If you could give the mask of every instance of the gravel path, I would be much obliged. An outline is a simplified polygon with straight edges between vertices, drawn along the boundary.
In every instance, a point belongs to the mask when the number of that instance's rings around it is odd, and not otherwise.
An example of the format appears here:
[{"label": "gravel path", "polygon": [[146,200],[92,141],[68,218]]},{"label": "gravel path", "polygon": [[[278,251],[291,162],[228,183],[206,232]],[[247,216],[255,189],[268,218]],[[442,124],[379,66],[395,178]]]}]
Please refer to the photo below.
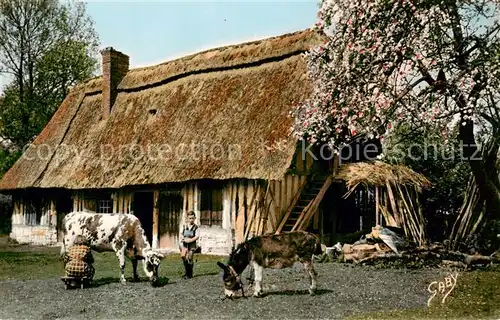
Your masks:
[{"label": "gravel path", "polygon": [[222,299],[223,291],[220,275],[201,276],[188,280],[173,278],[164,287],[154,288],[147,282],[121,284],[117,283],[109,283],[85,289],[65,290],[64,285],[60,279],[22,281],[18,280],[0,281],[0,318],[24,319],[28,318],[45,319],[67,318],[71,319],[98,318],[117,319],[115,318],[208,319],[230,318],[235,319],[266,319],[273,318],[288,319],[321,318],[337,319],[364,312],[425,306],[429,294],[426,290],[429,283],[439,278],[444,271],[435,270],[376,269],[371,267],[357,267],[335,264],[315,264],[319,275],[318,283],[319,295],[309,296],[307,292],[307,281],[299,265],[289,269],[275,270],[266,269],[263,278],[264,290],[269,294],[262,298],[239,299],[231,301]]}]

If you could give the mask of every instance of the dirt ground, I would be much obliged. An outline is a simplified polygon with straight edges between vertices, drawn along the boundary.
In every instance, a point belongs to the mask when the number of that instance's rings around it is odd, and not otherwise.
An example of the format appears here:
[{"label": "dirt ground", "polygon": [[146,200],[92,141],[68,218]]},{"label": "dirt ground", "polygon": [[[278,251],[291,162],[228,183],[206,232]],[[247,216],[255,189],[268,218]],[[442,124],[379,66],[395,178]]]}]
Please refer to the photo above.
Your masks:
[{"label": "dirt ground", "polygon": [[319,275],[318,284],[319,293],[315,296],[309,296],[307,292],[307,281],[299,265],[292,268],[279,270],[265,270],[263,282],[268,295],[262,298],[245,298],[234,300],[223,300],[223,289],[220,275],[206,275],[187,280],[172,278],[164,286],[156,288],[151,287],[148,282],[130,283],[123,284],[114,282],[98,281],[95,287],[82,289],[65,290],[64,285],[59,278],[44,280],[0,280],[0,318],[31,319],[48,319],[65,318],[69,319],[102,318],[111,319],[122,318],[199,319],[217,319],[221,318],[242,319],[266,319],[273,318],[288,319],[321,318],[336,319],[371,311],[421,307],[425,306],[428,298],[427,285],[442,276],[443,271],[432,270],[377,269],[370,267],[357,267],[329,263],[315,265]]}]

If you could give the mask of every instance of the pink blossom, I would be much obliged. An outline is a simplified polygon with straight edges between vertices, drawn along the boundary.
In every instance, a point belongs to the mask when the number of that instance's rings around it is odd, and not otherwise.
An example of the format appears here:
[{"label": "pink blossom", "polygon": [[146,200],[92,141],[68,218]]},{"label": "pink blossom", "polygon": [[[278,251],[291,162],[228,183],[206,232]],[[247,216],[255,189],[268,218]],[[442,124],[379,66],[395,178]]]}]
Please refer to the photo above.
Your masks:
[{"label": "pink blossom", "polygon": [[[477,70],[487,69],[489,73],[484,75],[488,87],[478,94],[479,101],[487,102],[466,106],[471,108],[471,115],[481,115],[488,100],[487,91],[494,93],[496,105],[500,104],[500,61],[479,48],[470,53],[471,61],[481,61],[483,65],[465,70],[457,65],[454,35],[451,31],[450,2],[435,2],[424,0],[415,6],[416,1],[393,1],[389,10],[384,1],[356,0],[320,0],[321,5],[318,14],[318,25],[334,25],[333,33],[326,36],[327,42],[322,48],[309,51],[306,55],[308,74],[315,89],[309,101],[297,107],[295,129],[295,134],[320,137],[326,141],[344,137],[340,128],[347,127],[350,133],[369,134],[380,124],[385,123],[388,134],[393,134],[392,129],[403,123],[411,125],[430,123],[449,135],[452,131],[446,125],[452,122],[454,92],[428,92],[428,85],[424,82],[415,86],[413,82],[423,77],[421,70],[415,66],[421,63],[428,68],[432,76],[436,78],[436,65],[446,66],[446,75],[451,87],[455,87],[470,101],[469,97]],[[477,1],[478,10],[471,14],[459,12],[458,23],[463,26],[475,25],[473,29],[467,30],[468,36],[483,39],[483,34],[475,31],[496,26],[484,26],[485,19],[477,19],[486,5],[495,16],[500,16],[500,0],[483,2]],[[451,39],[444,41],[435,34],[445,34]],[[359,59],[368,54],[371,59]],[[373,65],[373,61],[381,61],[380,65]],[[328,124],[334,121],[334,131]],[[445,97],[451,103],[445,104]],[[482,40],[487,44],[489,39]],[[358,54],[353,56],[353,50]]]}]

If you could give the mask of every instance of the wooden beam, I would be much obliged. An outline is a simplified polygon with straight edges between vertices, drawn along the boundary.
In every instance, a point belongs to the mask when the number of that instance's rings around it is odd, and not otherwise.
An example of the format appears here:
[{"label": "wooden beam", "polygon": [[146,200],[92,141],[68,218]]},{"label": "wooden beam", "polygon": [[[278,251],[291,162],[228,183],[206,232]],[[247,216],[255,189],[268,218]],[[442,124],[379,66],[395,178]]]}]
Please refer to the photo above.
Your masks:
[{"label": "wooden beam", "polygon": [[236,218],[237,214],[236,209],[237,202],[236,204],[237,186],[237,182],[233,181],[230,182],[231,188],[231,234],[232,248],[235,248],[236,242],[236,224],[237,220]]},{"label": "wooden beam", "polygon": [[305,217],[309,211],[314,201],[314,199],[304,208],[299,217],[292,228],[291,231],[294,231],[298,229],[302,221]]},{"label": "wooden beam", "polygon": [[246,188],[244,183],[240,180],[238,184],[238,190],[239,208],[237,217],[236,228],[236,234],[237,242],[239,243],[243,242],[244,237],[245,219],[245,198]]},{"label": "wooden beam", "polygon": [[231,181],[230,184],[230,196],[231,206],[230,204],[231,210],[231,229],[235,229],[236,225],[236,186],[235,182]]},{"label": "wooden beam", "polygon": [[222,212],[223,210],[222,219],[222,228],[226,230],[231,230],[232,226],[231,215],[231,184],[230,182],[223,184],[222,193]]},{"label": "wooden beam", "polygon": [[376,221],[376,225],[378,225],[380,224],[379,213],[379,188],[377,185],[375,188],[375,203],[376,207],[375,209]]},{"label": "wooden beam", "polygon": [[333,168],[332,173],[333,171],[333,177],[336,177],[338,170],[339,159],[339,155],[335,155],[334,157],[333,164]]},{"label": "wooden beam", "polygon": [[401,223],[400,217],[395,199],[392,189],[392,188],[388,181],[386,184],[388,195],[392,209],[393,215],[394,220],[398,226],[402,226]]},{"label": "wooden beam", "polygon": [[272,204],[274,208],[274,214],[270,214],[270,218],[271,228],[272,230],[276,230],[278,222],[277,219],[278,215],[280,215],[281,211],[277,203],[277,202],[274,191],[276,185],[275,181],[269,181],[270,186],[269,191],[269,197],[270,205]]},{"label": "wooden beam", "polygon": [[57,227],[57,214],[55,202],[52,198],[50,201],[50,206],[49,223],[47,223],[51,226],[53,226]]},{"label": "wooden beam", "polygon": [[184,186],[183,191],[183,213],[180,224],[182,225],[186,219],[188,208],[188,192],[189,184],[186,183]]},{"label": "wooden beam", "polygon": [[296,149],[296,152],[294,156],[295,157],[296,169],[297,173],[302,174],[305,172],[304,167],[304,165],[302,157],[300,156],[299,149]]},{"label": "wooden beam", "polygon": [[303,190],[308,181],[306,177],[301,184],[294,196],[290,204],[287,209],[287,210],[274,234],[279,234],[284,226],[291,213]]},{"label": "wooden beam", "polygon": [[328,177],[320,190],[317,195],[303,211],[301,215],[292,229],[292,231],[305,229],[307,226],[305,223],[310,221],[311,218],[325,194],[332,182],[332,176],[328,176]]},{"label": "wooden beam", "polygon": [[281,192],[282,186],[282,180],[278,180],[280,181],[276,181],[275,188],[276,201],[278,208],[279,206],[279,213],[278,213],[280,218],[282,217],[281,215],[283,211],[284,206],[285,206],[284,202],[282,198]]},{"label": "wooden beam", "polygon": [[201,216],[200,218],[201,212],[201,193],[198,182],[194,182],[196,183],[193,183],[193,210],[196,214],[196,221],[198,225],[202,224],[200,222]]},{"label": "wooden beam", "polygon": [[78,191],[74,191],[73,194],[73,210],[71,211],[79,211],[79,204],[78,206],[79,202]]},{"label": "wooden beam", "polygon": [[266,186],[266,190],[265,192],[261,194],[261,198],[259,202],[260,219],[259,220],[259,227],[256,234],[260,235],[264,234],[266,229],[267,229],[267,224],[269,213],[270,206],[271,204],[268,205],[268,200],[267,202],[270,192],[270,186],[269,180],[265,181]]},{"label": "wooden beam", "polygon": [[159,201],[160,191],[156,189],[153,193],[153,220],[152,241],[152,247],[156,249],[158,248],[158,244],[159,236],[158,238],[159,232]]},{"label": "wooden beam", "polygon": [[292,201],[293,197],[292,191],[291,188],[293,181],[293,177],[289,175],[285,175],[284,179],[284,183],[285,183],[283,187],[284,191],[284,198],[286,202],[286,203],[290,203]]},{"label": "wooden beam", "polygon": [[118,192],[113,192],[111,196],[112,196],[113,206],[113,213],[117,213],[122,212],[121,210],[121,206],[119,201],[120,195],[121,190],[116,191]]},{"label": "wooden beam", "polygon": [[255,200],[259,191],[260,186],[258,184],[255,188],[255,181],[252,181],[252,185],[250,186],[249,187],[249,192],[252,192],[252,194],[250,202],[247,202],[247,210],[248,208],[247,216],[248,218],[247,223],[245,228],[244,241],[247,239],[252,227],[253,222],[256,214],[256,207]]}]

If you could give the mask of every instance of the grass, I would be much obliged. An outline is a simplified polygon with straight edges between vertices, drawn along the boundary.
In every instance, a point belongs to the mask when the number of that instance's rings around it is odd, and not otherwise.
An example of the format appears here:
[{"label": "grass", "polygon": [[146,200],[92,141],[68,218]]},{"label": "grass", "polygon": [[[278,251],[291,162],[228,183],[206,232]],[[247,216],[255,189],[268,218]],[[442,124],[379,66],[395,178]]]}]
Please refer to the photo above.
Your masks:
[{"label": "grass", "polygon": [[[6,237],[0,237],[0,280],[12,279],[15,280],[24,280],[47,279],[64,276],[63,263],[60,260],[60,247],[41,247],[13,244],[8,242]],[[95,261],[94,266],[96,269],[95,279],[97,282],[100,278],[108,282],[118,281],[120,272],[118,260],[116,256],[113,252],[104,252],[102,253],[93,253]],[[208,255],[204,255],[196,254],[195,258],[194,275],[197,276],[218,274],[221,270],[216,266],[216,261],[223,261],[224,257]],[[184,272],[184,268],[179,254],[169,254],[163,261],[159,270],[159,276],[166,278],[176,278],[182,276]],[[132,279],[132,266],[130,260],[126,260],[125,276]],[[141,263],[138,264],[138,273],[141,278],[145,277],[143,272]]]},{"label": "grass", "polygon": [[456,286],[452,292],[447,298],[444,304],[440,304],[441,296],[437,295],[433,300],[430,307],[426,307],[417,309],[399,310],[380,312],[368,313],[348,318],[352,320],[381,319],[486,319],[500,319],[500,268],[497,266],[487,271],[473,271],[459,274]]},{"label": "grass", "polygon": [[[463,272],[459,274],[457,284],[453,291],[442,306],[439,302],[441,297],[435,296],[432,307],[415,309],[386,311],[361,314],[348,319],[371,319],[477,319],[500,319],[500,270],[498,266],[485,271]],[[46,279],[63,276],[63,266],[59,259],[59,247],[39,247],[13,244],[8,242],[5,237],[0,237],[0,280],[13,279],[19,280]],[[96,270],[95,283],[101,285],[119,281],[119,270],[118,261],[113,252],[94,253]],[[195,276],[212,275],[220,272],[215,262],[225,260],[221,256],[195,255]],[[178,254],[170,254],[164,260],[159,270],[159,278],[166,279],[179,278],[183,273],[183,267]],[[131,263],[127,260],[126,277],[132,278]],[[139,275],[145,280],[144,273],[139,269]]]}]

